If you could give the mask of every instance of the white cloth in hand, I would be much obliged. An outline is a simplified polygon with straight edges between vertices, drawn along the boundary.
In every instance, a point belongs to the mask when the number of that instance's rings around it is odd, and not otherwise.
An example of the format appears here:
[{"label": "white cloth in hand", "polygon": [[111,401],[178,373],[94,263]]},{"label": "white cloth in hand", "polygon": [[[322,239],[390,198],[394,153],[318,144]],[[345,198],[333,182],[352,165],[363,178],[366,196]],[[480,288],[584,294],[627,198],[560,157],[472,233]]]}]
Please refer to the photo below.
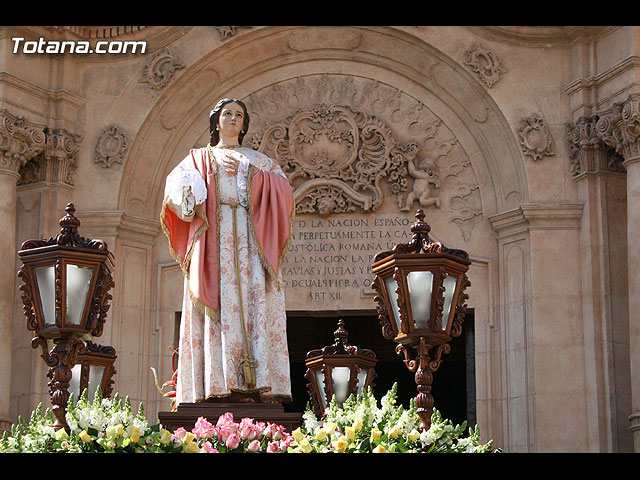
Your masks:
[{"label": "white cloth in hand", "polygon": [[184,216],[192,216],[196,205],[202,204],[207,199],[207,188],[203,178],[197,170],[184,168],[179,165],[168,177],[167,181],[168,191],[168,198],[171,203],[182,208],[182,212]]}]

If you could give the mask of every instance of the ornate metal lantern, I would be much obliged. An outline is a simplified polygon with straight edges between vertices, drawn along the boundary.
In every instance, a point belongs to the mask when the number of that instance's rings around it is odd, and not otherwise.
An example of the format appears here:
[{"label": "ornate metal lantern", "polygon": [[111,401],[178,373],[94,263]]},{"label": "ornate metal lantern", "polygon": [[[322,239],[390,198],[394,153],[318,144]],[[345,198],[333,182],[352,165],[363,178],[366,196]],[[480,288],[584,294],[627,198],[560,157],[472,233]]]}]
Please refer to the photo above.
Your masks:
[{"label": "ornate metal lantern", "polygon": [[341,318],[338,322],[338,327],[334,334],[335,340],[334,344],[307,353],[305,363],[307,367],[305,377],[308,381],[307,387],[311,401],[312,411],[319,417],[324,416],[325,411],[335,394],[337,406],[342,406],[345,400],[351,395],[360,395],[365,389],[374,387],[373,381],[376,376],[374,369],[377,361],[374,351],[353,346],[348,343],[348,333],[344,327],[344,322]]},{"label": "ornate metal lantern", "polygon": [[[450,351],[449,340],[461,334],[468,295],[463,292],[470,284],[466,274],[470,264],[468,254],[464,251],[447,248],[439,242],[432,242],[429,238],[430,226],[424,222],[424,210],[417,210],[416,221],[411,227],[412,239],[409,243],[396,245],[393,250],[379,253],[375,256],[372,270],[375,276],[373,286],[378,294],[375,298],[384,337],[397,343],[396,352],[404,356],[404,363],[411,372],[415,372],[418,394],[416,400],[421,421],[421,428],[429,430],[434,401],[430,391],[434,373],[442,362],[442,354]],[[411,359],[410,349],[417,352],[416,358]],[[435,348],[433,358],[429,353]]]},{"label": "ornate metal lantern", "polygon": [[110,397],[112,393],[113,377],[116,372],[114,364],[117,357],[115,349],[110,346],[104,346],[96,344],[90,341],[84,341],[85,349],[79,353],[75,365],[72,369],[72,375],[70,383],[70,391],[74,393],[78,397],[87,388],[88,398],[93,398],[99,385],[102,392],[102,397],[106,398]]},{"label": "ornate metal lantern", "polygon": [[[23,243],[18,254],[22,262],[18,275],[22,280],[21,290],[28,330],[34,331],[32,348],[42,347],[42,356],[49,367],[49,386],[55,418],[54,428],[68,428],[65,418],[66,407],[69,396],[68,390],[72,376],[71,369],[76,362],[77,355],[85,349],[84,339],[101,336],[112,296],[108,293],[113,286],[112,272],[114,267],[113,256],[108,250],[105,242],[83,238],[76,231],[81,222],[74,216],[75,208],[70,202],[65,209],[66,214],[60,221],[61,233],[55,237],[39,240],[29,240]],[[53,348],[48,352],[48,341],[54,342]]]}]

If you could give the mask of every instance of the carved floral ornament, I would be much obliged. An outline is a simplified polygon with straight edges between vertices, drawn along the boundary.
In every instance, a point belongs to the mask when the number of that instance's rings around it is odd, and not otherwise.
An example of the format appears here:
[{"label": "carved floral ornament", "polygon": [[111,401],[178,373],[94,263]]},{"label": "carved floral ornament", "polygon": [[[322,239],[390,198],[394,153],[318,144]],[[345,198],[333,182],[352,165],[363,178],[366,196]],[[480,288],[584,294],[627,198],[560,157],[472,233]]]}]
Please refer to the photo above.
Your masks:
[{"label": "carved floral ornament", "polygon": [[500,78],[501,74],[506,73],[506,70],[502,67],[494,54],[486,49],[480,44],[477,44],[465,53],[465,59],[464,64],[468,66],[472,69],[488,88],[491,88]]},{"label": "carved floral ornament", "polygon": [[412,211],[416,208],[447,208],[451,210],[450,221],[459,225],[466,239],[481,214],[481,208],[477,182],[469,161],[452,134],[428,108],[397,90],[376,81],[341,75],[323,75],[293,79],[252,94],[246,101],[251,115],[251,129],[244,143],[272,157],[283,169],[293,186],[297,214],[314,213],[324,216],[341,213],[377,211],[387,201],[401,211]]},{"label": "carved floral ornament", "polygon": [[166,48],[154,56],[149,63],[145,65],[140,81],[148,83],[151,88],[155,90],[159,90],[168,84],[173,77],[177,69],[185,68],[185,64],[180,61]]},{"label": "carved floral ornament", "polygon": [[548,126],[542,117],[536,114],[532,114],[521,121],[521,124],[518,130],[518,136],[521,147],[525,155],[531,156],[535,161],[540,160],[544,155],[551,156],[555,155],[552,149],[552,138]]},{"label": "carved floral ornament", "polygon": [[98,139],[95,150],[94,162],[101,165],[105,168],[111,167],[113,163],[122,163],[129,147],[127,137],[120,128],[115,125],[109,125]]}]

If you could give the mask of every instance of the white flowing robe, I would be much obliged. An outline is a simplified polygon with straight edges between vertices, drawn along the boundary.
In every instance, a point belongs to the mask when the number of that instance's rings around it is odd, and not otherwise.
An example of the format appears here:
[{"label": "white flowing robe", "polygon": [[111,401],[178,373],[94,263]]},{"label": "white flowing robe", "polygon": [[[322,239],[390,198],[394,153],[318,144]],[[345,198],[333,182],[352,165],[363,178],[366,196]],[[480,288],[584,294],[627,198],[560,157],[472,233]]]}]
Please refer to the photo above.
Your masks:
[{"label": "white flowing robe", "polygon": [[[286,331],[285,295],[280,271],[274,279],[266,272],[251,228],[247,202],[247,172],[249,164],[286,178],[279,166],[268,157],[249,148],[210,148],[217,164],[216,188],[208,188],[208,195],[218,195],[218,219],[208,219],[218,222],[219,243],[220,307],[219,316],[199,307],[193,300],[185,276],[178,362],[176,400],[178,404],[198,402],[214,397],[227,397],[233,392],[259,392],[263,400],[286,401],[291,399],[290,370]],[[219,163],[225,155],[230,155],[241,161],[237,175],[226,172]],[[245,351],[253,362],[255,370],[255,386],[247,385],[243,365]],[[171,182],[181,176],[182,161],[167,178],[167,190],[171,190]],[[185,218],[182,207],[168,202],[170,208],[181,218]]]}]

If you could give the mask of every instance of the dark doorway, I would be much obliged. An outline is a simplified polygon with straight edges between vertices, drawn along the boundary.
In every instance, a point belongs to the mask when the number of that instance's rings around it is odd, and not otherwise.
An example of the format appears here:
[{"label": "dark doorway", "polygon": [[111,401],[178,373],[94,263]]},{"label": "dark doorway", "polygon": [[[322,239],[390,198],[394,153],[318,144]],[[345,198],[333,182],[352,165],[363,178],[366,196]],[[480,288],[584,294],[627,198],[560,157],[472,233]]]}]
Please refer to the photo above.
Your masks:
[{"label": "dark doorway", "polygon": [[[338,316],[335,312],[300,314],[302,313],[288,314],[287,329],[289,347],[293,402],[285,405],[285,412],[303,412],[309,400],[304,375],[306,371],[304,360],[308,351],[333,344],[338,319],[342,317],[349,335],[349,344],[373,350],[378,358],[374,393],[379,402],[381,397],[397,382],[398,394],[397,403],[408,407],[410,399],[415,397],[417,393],[414,374],[408,371],[401,359],[395,352],[395,343],[384,339],[377,316],[374,311],[362,313],[342,313]],[[474,330],[473,311],[469,308],[463,327],[463,334],[451,341],[451,352],[444,356],[444,360],[438,371],[434,373],[432,391],[435,401],[435,407],[442,413],[443,417],[457,424],[467,420],[469,425],[475,425],[475,379]]]}]

